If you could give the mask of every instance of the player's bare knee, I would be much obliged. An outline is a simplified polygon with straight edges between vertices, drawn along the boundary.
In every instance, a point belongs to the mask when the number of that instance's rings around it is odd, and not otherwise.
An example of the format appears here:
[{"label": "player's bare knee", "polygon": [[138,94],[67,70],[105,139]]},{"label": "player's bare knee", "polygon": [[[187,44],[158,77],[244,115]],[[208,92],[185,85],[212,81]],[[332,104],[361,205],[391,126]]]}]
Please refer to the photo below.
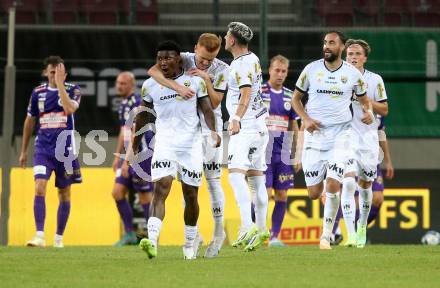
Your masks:
[{"label": "player's bare knee", "polygon": [[141,205],[147,204],[151,202],[152,200],[152,193],[144,192],[138,192],[139,197],[139,201]]},{"label": "player's bare knee", "polygon": [[276,201],[288,202],[287,201],[287,190],[275,190],[275,197],[274,197]]},{"label": "player's bare knee", "polygon": [[37,196],[41,196],[45,197],[46,195],[47,180],[41,179],[36,179],[35,184],[35,195]]},{"label": "player's bare knee", "polygon": [[115,184],[114,189],[113,187],[112,195],[115,201],[117,201],[122,200],[125,196],[124,190],[121,184]]},{"label": "player's bare knee", "polygon": [[372,184],[372,182],[361,179],[359,179],[358,183],[361,188],[366,189],[370,188]]},{"label": "player's bare knee", "polygon": [[155,183],[154,197],[153,199],[155,202],[159,200],[164,201],[167,197],[171,188],[173,178],[171,177],[164,177]]},{"label": "player's bare knee", "polygon": [[335,179],[331,178],[327,178],[326,181],[326,191],[330,193],[335,193],[339,191],[340,191],[340,182]]},{"label": "player's bare knee", "polygon": [[375,192],[377,193],[373,193],[373,195],[372,204],[377,207],[380,207],[384,200],[384,197],[382,193],[381,193]]},{"label": "player's bare knee", "polygon": [[58,190],[59,199],[61,202],[65,202],[70,201],[70,194],[71,196],[70,190],[70,186],[67,187],[63,188],[62,188]]}]

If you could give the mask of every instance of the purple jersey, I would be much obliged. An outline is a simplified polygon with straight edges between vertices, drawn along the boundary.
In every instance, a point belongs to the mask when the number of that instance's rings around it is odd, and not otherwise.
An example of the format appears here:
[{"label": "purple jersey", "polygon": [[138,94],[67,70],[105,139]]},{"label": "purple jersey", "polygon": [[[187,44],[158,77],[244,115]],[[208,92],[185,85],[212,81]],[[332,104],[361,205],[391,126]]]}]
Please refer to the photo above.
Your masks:
[{"label": "purple jersey", "polygon": [[[270,139],[269,143],[272,143],[273,138],[273,147],[268,147],[268,149],[272,148],[272,153],[281,153],[283,145],[283,141],[286,141],[288,135],[285,134],[289,127],[289,121],[299,119],[291,106],[291,100],[293,95],[292,91],[285,87],[278,91],[274,89],[267,82],[262,85],[262,99],[269,111],[269,115],[266,119],[266,123],[269,131]],[[283,149],[290,149],[291,145],[290,144]]]},{"label": "purple jersey", "polygon": [[[129,96],[121,101],[118,111],[119,126],[123,129],[131,129],[131,127],[126,127],[126,123],[129,118],[130,112],[135,108],[141,105],[142,99],[140,95],[134,93]],[[151,141],[154,135],[154,131],[149,130],[145,133],[139,149],[140,150],[146,149],[147,145],[151,148],[153,147]],[[124,146],[128,145],[130,133],[124,133]]]},{"label": "purple jersey", "polygon": [[[72,145],[73,135],[73,130],[75,130],[74,115],[67,115],[62,106],[58,93],[58,89],[48,87],[50,86],[46,83],[35,88],[32,92],[27,112],[29,116],[35,117],[37,121],[37,128],[38,130],[35,142],[35,153],[40,154],[55,155],[55,149],[58,136],[63,131],[72,131],[66,140],[65,153],[67,153],[67,149],[73,149]],[[65,83],[65,88],[69,98],[79,106],[81,97],[80,87],[76,85],[68,83]]]}]

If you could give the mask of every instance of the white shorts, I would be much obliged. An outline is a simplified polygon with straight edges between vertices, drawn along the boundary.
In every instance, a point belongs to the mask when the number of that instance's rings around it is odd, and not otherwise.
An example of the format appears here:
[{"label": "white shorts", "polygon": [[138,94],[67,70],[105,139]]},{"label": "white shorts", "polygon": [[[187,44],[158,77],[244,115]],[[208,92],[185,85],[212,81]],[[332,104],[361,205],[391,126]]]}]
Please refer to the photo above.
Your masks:
[{"label": "white shorts", "polygon": [[206,179],[220,178],[222,173],[222,166],[221,168],[223,157],[223,141],[222,132],[217,132],[222,139],[220,147],[213,147],[211,142],[209,136],[203,136],[203,168],[204,174]]},{"label": "white shorts", "polygon": [[191,150],[185,151],[173,151],[159,148],[160,146],[156,143],[156,148],[153,155],[151,167],[152,181],[154,182],[164,177],[171,176],[186,184],[197,187],[201,185],[203,164],[202,149],[201,143]]},{"label": "white shorts", "polygon": [[239,169],[247,171],[250,170],[266,171],[266,149],[269,139],[269,137],[267,129],[263,129],[259,132],[255,131],[244,131],[242,130],[237,134],[230,137],[228,145],[228,169]]},{"label": "white shorts", "polygon": [[[344,169],[349,159],[353,156],[352,153],[350,138],[350,133],[351,131],[349,126],[343,125],[336,134],[335,132],[334,137],[330,143],[318,143],[314,138],[313,140],[314,134],[309,133],[308,137],[311,145],[305,142],[302,158],[302,164],[305,177],[306,185],[311,186],[318,184],[324,180],[324,178],[331,178],[337,180],[338,182],[342,182],[344,174]],[[330,149],[320,149],[316,147],[316,143],[320,147],[325,147]],[[317,136],[322,138],[322,134]]]},{"label": "white shorts", "polygon": [[379,151],[363,150],[357,150],[355,153],[355,157],[351,159],[346,163],[345,173],[350,173],[354,172],[357,176],[364,180],[372,183],[377,176],[378,152]]}]

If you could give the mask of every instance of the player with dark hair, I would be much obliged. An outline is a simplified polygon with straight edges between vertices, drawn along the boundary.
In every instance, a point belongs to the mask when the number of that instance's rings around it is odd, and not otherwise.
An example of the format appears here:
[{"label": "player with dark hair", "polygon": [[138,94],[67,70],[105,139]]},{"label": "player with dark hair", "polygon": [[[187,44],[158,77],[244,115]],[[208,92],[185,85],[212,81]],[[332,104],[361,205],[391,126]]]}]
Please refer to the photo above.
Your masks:
[{"label": "player with dark hair", "polygon": [[69,217],[71,205],[70,201],[71,189],[71,184],[82,182],[79,163],[77,157],[74,135],[75,127],[74,114],[79,107],[81,96],[80,86],[65,82],[66,76],[65,68],[63,59],[58,56],[49,56],[43,62],[44,74],[48,82],[36,87],[32,92],[23,129],[23,137],[19,162],[21,167],[25,168],[27,161],[27,148],[36,123],[38,132],[35,141],[34,168],[35,189],[34,208],[34,214],[36,226],[36,234],[33,239],[27,242],[27,246],[45,247],[45,241],[44,228],[46,212],[45,199],[48,181],[53,171],[55,174],[55,185],[58,189],[59,201],[57,216],[57,227],[54,242],[54,247],[63,248],[63,234]]},{"label": "player with dark hair", "polygon": [[[199,36],[198,41],[194,48],[194,53],[188,52],[180,53],[183,69],[189,74],[201,77],[206,83],[209,98],[216,117],[216,130],[219,135],[222,135],[223,125],[221,108],[220,104],[223,98],[227,88],[227,81],[229,70],[229,66],[221,60],[215,58],[220,51],[222,38],[212,33],[204,33]],[[214,223],[214,229],[212,241],[209,244],[204,256],[209,258],[217,256],[226,237],[223,226],[224,212],[224,194],[221,182],[223,151],[223,144],[218,147],[213,147],[208,143],[211,136],[211,132],[208,128],[203,117],[203,114],[199,113],[201,117],[202,132],[203,136],[204,170],[204,175],[206,179],[210,196],[211,206]],[[148,70],[148,74],[152,77],[159,83],[178,92],[183,98],[191,98],[195,92],[183,85],[178,84],[175,80],[165,78],[157,64]],[[199,232],[194,246],[195,252],[197,254],[202,240]]]},{"label": "player with dark hair", "polygon": [[[324,214],[323,221],[323,230],[320,242],[320,249],[331,249],[330,240],[335,219],[340,203],[340,187],[343,179],[345,167],[350,156],[350,144],[352,113],[350,108],[353,92],[356,96],[363,108],[362,121],[367,124],[373,122],[373,115],[371,109],[371,104],[366,95],[365,83],[361,73],[353,66],[342,60],[341,56],[345,48],[345,37],[342,32],[334,31],[325,34],[323,41],[323,50],[324,58],[313,62],[307,65],[302,72],[296,84],[292,104],[296,112],[301,118],[304,124],[304,139],[302,159],[302,164],[309,196],[312,199],[319,199],[324,189],[323,182],[326,177]],[[300,99],[308,92],[308,101],[305,109]]]},{"label": "player with dark hair", "polygon": [[[130,188],[133,188],[138,194],[140,203],[142,207],[145,220],[148,221],[149,215],[149,206],[152,198],[153,184],[149,181],[137,173],[133,167],[129,167],[128,163],[119,157],[129,147],[131,140],[131,132],[130,113],[140,105],[142,101],[140,95],[135,93],[136,81],[134,74],[125,70],[117,76],[116,83],[116,89],[117,93],[122,99],[118,111],[120,129],[115,156],[113,163],[113,169],[116,173],[116,177],[112,193],[114,199],[124,226],[125,234],[114,246],[123,246],[137,243],[137,239],[135,231],[133,231],[133,214],[132,209],[128,201],[127,196]],[[145,176],[151,176],[151,156],[139,164],[143,172],[145,172]],[[144,139],[141,143],[141,150],[148,149],[154,135],[152,131],[148,131],[145,135]]]},{"label": "player with dark hair", "polygon": [[176,43],[171,41],[165,41],[158,45],[156,60],[165,78],[176,80],[179,84],[184,85],[195,91],[196,95],[188,99],[180,98],[176,91],[162,86],[152,78],[145,81],[142,87],[142,96],[146,112],[139,113],[136,118],[136,133],[133,143],[133,151],[137,152],[145,125],[152,122],[152,115],[156,115],[156,123],[155,150],[153,155],[151,172],[153,181],[155,185],[150,215],[147,226],[148,230],[148,238],[141,239],[140,246],[147,254],[149,258],[157,257],[157,244],[165,212],[165,201],[170,191],[172,182],[176,174],[181,182],[185,204],[184,220],[185,224],[184,230],[185,242],[183,248],[184,259],[196,259],[194,244],[197,232],[197,222],[199,214],[199,209],[197,197],[198,193],[198,188],[201,184],[203,164],[202,137],[198,108],[202,112],[207,125],[211,132],[211,144],[216,147],[220,146],[221,137],[216,133],[215,118],[204,80],[196,76],[186,75],[183,70],[180,49]]}]

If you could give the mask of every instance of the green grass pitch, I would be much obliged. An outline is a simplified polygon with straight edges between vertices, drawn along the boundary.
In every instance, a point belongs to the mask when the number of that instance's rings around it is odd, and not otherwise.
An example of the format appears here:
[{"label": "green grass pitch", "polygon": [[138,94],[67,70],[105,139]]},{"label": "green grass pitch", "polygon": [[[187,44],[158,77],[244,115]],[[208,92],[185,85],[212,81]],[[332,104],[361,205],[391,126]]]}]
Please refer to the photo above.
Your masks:
[{"label": "green grass pitch", "polygon": [[224,247],[217,259],[199,259],[192,261],[183,261],[181,247],[161,246],[156,259],[149,260],[144,253],[135,246],[122,248],[108,247],[67,247],[63,249],[48,248],[0,247],[0,287],[175,287],[327,287],[377,287],[397,288],[416,287],[440,287],[440,246],[402,246],[372,245],[362,249],[337,247],[331,251],[320,251],[317,246],[311,246],[279,248],[263,248],[250,254],[230,247]]}]

